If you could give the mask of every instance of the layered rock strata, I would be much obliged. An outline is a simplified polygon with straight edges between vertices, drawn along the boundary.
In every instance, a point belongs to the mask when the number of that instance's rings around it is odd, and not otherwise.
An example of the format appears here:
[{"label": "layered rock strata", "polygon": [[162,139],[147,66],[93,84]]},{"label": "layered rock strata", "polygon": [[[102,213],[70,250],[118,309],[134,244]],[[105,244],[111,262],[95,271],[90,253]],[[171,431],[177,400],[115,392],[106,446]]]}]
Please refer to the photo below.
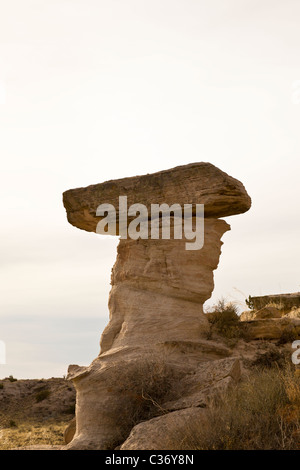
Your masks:
[{"label": "layered rock strata", "polygon": [[[239,368],[235,359],[228,358],[231,353],[225,346],[207,340],[208,323],[203,311],[203,304],[211,295],[214,286],[213,272],[218,266],[223,234],[230,229],[229,224],[217,218],[244,212],[250,208],[251,202],[246,190],[240,182],[208,163],[197,163],[149,175],[122,179],[64,192],[64,202],[69,222],[78,228],[95,232],[99,219],[96,214],[98,206],[103,203],[113,204],[118,211],[119,195],[127,195],[128,204],[141,203],[150,209],[151,204],[205,204],[204,245],[201,250],[185,250],[186,239],[121,239],[118,248],[117,259],[112,271],[112,287],[109,298],[110,320],[102,335],[100,355],[87,367],[69,366],[69,378],[73,380],[77,392],[76,413],[76,434],[66,448],[73,449],[113,449],[123,443],[136,423],[133,418],[140,399],[156,406],[156,413],[194,407],[203,407],[210,391],[225,387],[238,378]],[[159,383],[163,375],[167,388],[157,404],[155,382]]]},{"label": "layered rock strata", "polygon": [[294,308],[300,308],[300,292],[295,292],[297,293],[279,294],[250,297],[253,304],[253,309],[258,310],[262,309],[266,306],[270,305],[270,304],[281,309],[282,315],[283,315],[289,312]]}]

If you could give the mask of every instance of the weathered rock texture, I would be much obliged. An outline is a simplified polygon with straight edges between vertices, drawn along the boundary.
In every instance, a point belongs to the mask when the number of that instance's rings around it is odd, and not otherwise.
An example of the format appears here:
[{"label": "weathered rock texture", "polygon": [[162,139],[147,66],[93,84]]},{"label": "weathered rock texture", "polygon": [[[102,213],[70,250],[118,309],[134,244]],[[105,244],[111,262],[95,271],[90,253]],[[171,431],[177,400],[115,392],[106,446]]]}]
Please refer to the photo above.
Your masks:
[{"label": "weathered rock texture", "polygon": [[[69,378],[73,380],[77,392],[76,415],[76,432],[74,438],[66,447],[72,449],[113,449],[124,441],[138,420],[134,411],[140,401],[155,403],[156,412],[203,406],[209,393],[226,387],[239,376],[239,366],[235,359],[229,359],[231,352],[223,346],[206,339],[208,323],[203,311],[203,304],[211,295],[214,286],[213,272],[217,267],[222,245],[221,236],[230,229],[229,225],[218,217],[241,213],[249,209],[251,202],[242,184],[208,163],[197,163],[154,174],[118,180],[64,192],[64,200],[69,222],[79,228],[89,231],[95,231],[99,218],[95,216],[97,207],[103,203],[111,203],[118,209],[118,197],[125,194],[128,198],[128,204],[141,203],[149,207],[151,203],[205,204],[205,240],[203,248],[197,251],[185,250],[185,240],[142,240],[120,239],[117,258],[112,273],[112,287],[109,299],[110,321],[102,335],[100,354],[89,367],[69,366]],[[159,383],[159,375],[165,375],[165,381],[168,385],[164,395],[156,398],[155,382]]]},{"label": "weathered rock texture", "polygon": [[294,335],[294,339],[299,338],[300,334],[300,319],[296,317],[297,318],[286,316],[281,318],[275,318],[255,319],[241,322],[240,326],[246,331],[248,336],[249,340],[271,340],[280,339],[282,335],[289,332]]},{"label": "weathered rock texture", "polygon": [[282,317],[282,313],[281,312],[278,308],[274,307],[264,307],[254,312],[253,319],[259,320],[260,319],[276,318],[280,318]]},{"label": "weathered rock texture", "polygon": [[193,431],[196,426],[205,427],[208,417],[205,409],[201,408],[192,407],[181,410],[172,412],[139,424],[133,428],[129,436],[121,446],[121,450],[178,450],[178,443],[182,444],[180,450],[184,449],[184,444],[186,440],[193,442]]},{"label": "weathered rock texture", "polygon": [[295,293],[283,294],[270,295],[250,297],[253,303],[253,309],[257,310],[261,309],[269,304],[273,304],[275,306],[279,306],[283,314],[287,313],[291,311],[293,307],[300,308],[300,293],[299,292]]},{"label": "weathered rock texture", "polygon": [[112,204],[116,209],[118,215],[119,196],[125,195],[129,206],[135,203],[145,204],[150,214],[150,206],[154,203],[160,204],[165,203],[169,205],[176,204],[205,204],[205,216],[215,218],[228,216],[246,212],[251,207],[251,201],[242,183],[223,172],[211,164],[201,162],[178,167],[156,173],[110,181],[81,188],[66,191],[63,195],[63,202],[67,212],[68,221],[74,226],[87,231],[96,231],[97,224],[101,218],[96,216],[96,208],[103,203]]},{"label": "weathered rock texture", "polygon": [[145,346],[145,333],[147,333],[147,343],[173,341],[199,341],[200,334],[207,325],[207,320],[203,313],[202,305],[210,296],[213,289],[213,270],[217,268],[221,246],[220,237],[230,228],[224,220],[208,219],[205,224],[205,245],[202,250],[192,251],[187,251],[182,240],[120,240],[117,259],[113,269],[111,282],[112,286],[109,299],[110,321],[102,336],[101,345],[101,353],[117,348]]},{"label": "weathered rock texture", "polygon": [[75,434],[76,430],[76,418],[73,418],[69,423],[64,433],[64,440],[65,444],[69,444],[72,440]]}]

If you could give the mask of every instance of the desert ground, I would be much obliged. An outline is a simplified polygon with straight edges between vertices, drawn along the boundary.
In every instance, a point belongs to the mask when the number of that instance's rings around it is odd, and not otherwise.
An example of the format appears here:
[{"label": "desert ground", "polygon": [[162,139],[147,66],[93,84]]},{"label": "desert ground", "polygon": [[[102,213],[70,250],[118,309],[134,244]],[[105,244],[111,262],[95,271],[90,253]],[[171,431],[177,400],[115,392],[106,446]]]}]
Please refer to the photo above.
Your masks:
[{"label": "desert ground", "polygon": [[[164,410],[158,399],[166,393],[166,387],[171,386],[169,376],[168,383],[164,385],[164,379],[157,380],[156,373],[145,367],[139,370],[140,376],[134,377],[124,375],[121,379],[124,391],[130,390],[133,397],[130,410],[142,410],[145,414],[132,416],[135,433],[126,440],[129,449],[147,448],[147,441],[153,449],[156,434],[164,450],[247,449],[300,449],[300,367],[292,362],[293,341],[299,337],[299,308],[293,308],[288,314],[273,304],[257,310],[250,310],[238,316],[235,305],[220,302],[214,309],[207,313],[210,326],[206,336],[208,342],[221,344],[229,350],[232,358],[238,358],[242,368],[236,376],[237,380],[223,386],[211,397],[206,406],[195,407],[193,420],[184,409],[171,413]],[[65,378],[19,380],[11,376],[0,380],[0,450],[24,448],[61,449],[73,439],[76,394],[72,382]],[[164,420],[167,425],[167,433],[160,437],[158,429],[163,429]],[[141,400],[148,403],[150,396],[151,406],[141,407]],[[124,415],[128,420],[128,409],[124,410]]]}]

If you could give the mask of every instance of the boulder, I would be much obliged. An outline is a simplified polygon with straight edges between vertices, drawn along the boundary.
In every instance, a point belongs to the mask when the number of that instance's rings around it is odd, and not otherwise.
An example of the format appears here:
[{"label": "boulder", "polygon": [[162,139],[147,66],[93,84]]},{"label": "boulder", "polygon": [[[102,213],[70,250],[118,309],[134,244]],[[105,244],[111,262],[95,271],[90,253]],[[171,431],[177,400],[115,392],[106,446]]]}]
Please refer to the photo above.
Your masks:
[{"label": "boulder", "polygon": [[76,418],[73,418],[68,425],[64,432],[64,440],[65,444],[69,444],[72,440],[75,434],[76,430]]},{"label": "boulder", "polygon": [[206,409],[191,407],[183,410],[175,411],[139,424],[133,428],[129,436],[121,446],[120,450],[185,450],[186,441],[193,441],[195,427],[205,427],[208,418]]},{"label": "boulder", "polygon": [[231,385],[239,380],[241,374],[240,361],[235,357],[218,360],[210,361],[200,364],[192,373],[185,376],[179,385],[181,390],[179,399],[164,403],[162,406],[163,409],[170,411],[199,406],[205,407],[210,399],[215,395],[226,392]]}]

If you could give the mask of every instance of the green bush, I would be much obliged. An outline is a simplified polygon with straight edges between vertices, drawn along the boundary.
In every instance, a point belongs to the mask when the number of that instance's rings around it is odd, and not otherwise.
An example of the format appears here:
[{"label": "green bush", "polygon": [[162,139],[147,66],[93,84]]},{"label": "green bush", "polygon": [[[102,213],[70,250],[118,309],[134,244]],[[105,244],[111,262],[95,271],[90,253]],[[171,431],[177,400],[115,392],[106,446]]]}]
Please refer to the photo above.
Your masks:
[{"label": "green bush", "polygon": [[4,387],[4,384],[2,383],[0,383],[0,389],[1,391]]}]

